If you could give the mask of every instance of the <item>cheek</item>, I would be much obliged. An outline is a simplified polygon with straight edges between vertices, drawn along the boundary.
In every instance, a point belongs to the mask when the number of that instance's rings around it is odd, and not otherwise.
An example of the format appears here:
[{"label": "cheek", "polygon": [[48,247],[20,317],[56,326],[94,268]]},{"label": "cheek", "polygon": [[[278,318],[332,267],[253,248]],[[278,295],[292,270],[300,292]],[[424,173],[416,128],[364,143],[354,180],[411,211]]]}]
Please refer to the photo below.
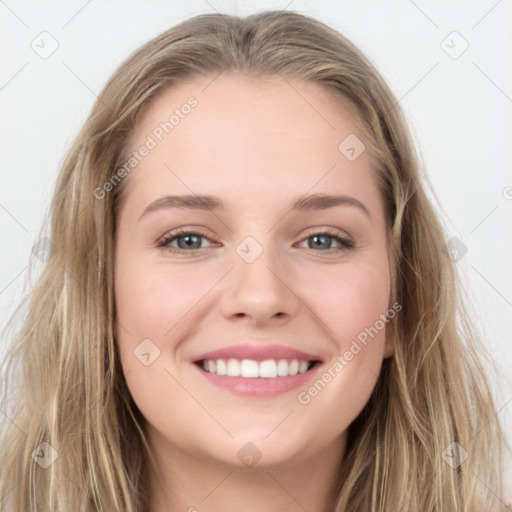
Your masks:
[{"label": "cheek", "polygon": [[[151,417],[158,417],[163,409],[161,392],[172,394],[173,407],[178,404],[186,409],[187,398],[171,375],[180,375],[187,366],[182,353],[183,341],[189,340],[201,326],[210,310],[216,307],[215,287],[225,273],[225,268],[214,268],[208,265],[169,264],[165,262],[156,262],[124,251],[123,257],[117,259],[115,272],[116,336],[121,362],[128,386],[138,406]],[[153,391],[160,390],[160,394]]]},{"label": "cheek", "polygon": [[194,307],[211,286],[206,275],[188,270],[184,264],[181,268],[171,270],[163,264],[154,264],[134,258],[124,256],[116,262],[115,283],[115,293],[117,318],[116,335],[121,363],[131,395],[144,416],[159,424],[168,424],[171,409],[187,410],[191,405],[169,373],[173,374],[176,352],[188,326],[190,332],[189,317],[196,311]]},{"label": "cheek", "polygon": [[331,341],[332,357],[308,388],[300,390],[297,397],[299,403],[305,406],[305,413],[330,418],[330,425],[325,427],[334,436],[340,428],[346,428],[359,414],[370,397],[376,383],[382,363],[387,322],[383,321],[389,306],[390,281],[388,268],[376,262],[371,265],[349,265],[337,268],[335,275],[326,276],[324,271],[308,280],[309,289],[304,292],[310,299],[309,306],[313,309],[325,328]]},{"label": "cheek", "polygon": [[[326,328],[328,337],[335,341],[340,351],[344,348],[364,330],[375,325],[381,315],[386,313],[389,303],[390,286],[389,271],[387,267],[379,264],[342,265],[333,271],[328,273],[323,269],[319,269],[317,273],[309,273],[310,278],[304,284],[303,296],[308,298],[308,302]],[[380,330],[383,330],[379,322]]]},{"label": "cheek", "polygon": [[176,324],[189,313],[194,306],[209,289],[208,276],[201,272],[193,271],[191,267],[171,270],[163,264],[156,265],[146,264],[146,270],[142,265],[132,265],[128,262],[123,262],[117,267],[115,292],[116,298],[116,308],[119,320],[123,323],[123,327],[134,336],[140,336],[158,339],[163,339]]}]

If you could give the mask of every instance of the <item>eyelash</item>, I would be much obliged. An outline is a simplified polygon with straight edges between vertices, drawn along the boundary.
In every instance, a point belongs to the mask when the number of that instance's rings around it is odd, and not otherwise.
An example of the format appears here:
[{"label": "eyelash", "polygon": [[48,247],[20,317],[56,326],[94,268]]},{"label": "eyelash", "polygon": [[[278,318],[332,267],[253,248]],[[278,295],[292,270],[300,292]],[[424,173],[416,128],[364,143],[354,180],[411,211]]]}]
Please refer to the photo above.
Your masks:
[{"label": "eyelash", "polygon": [[[314,236],[326,236],[336,241],[339,245],[339,247],[333,247],[323,250],[313,252],[318,252],[332,254],[332,251],[339,252],[345,251],[353,249],[355,244],[350,238],[341,236],[338,232],[329,228],[327,228],[320,231],[313,231],[309,233],[300,241],[303,242]],[[170,243],[183,236],[196,236],[210,240],[205,234],[198,231],[190,230],[183,228],[170,233],[162,238],[158,243],[158,246],[163,249],[172,253],[192,253],[202,249],[204,249],[204,247],[188,250],[178,248],[170,246]],[[310,248],[308,249],[315,250]]]}]

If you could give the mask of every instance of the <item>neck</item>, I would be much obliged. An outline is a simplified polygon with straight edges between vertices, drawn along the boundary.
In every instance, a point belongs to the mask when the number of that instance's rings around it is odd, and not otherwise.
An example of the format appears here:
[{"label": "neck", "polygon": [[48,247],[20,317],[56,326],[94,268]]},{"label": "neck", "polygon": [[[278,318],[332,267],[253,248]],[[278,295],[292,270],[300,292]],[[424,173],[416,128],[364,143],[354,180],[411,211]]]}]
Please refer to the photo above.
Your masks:
[{"label": "neck", "polygon": [[334,512],[340,484],[338,474],[346,439],[337,440],[336,446],[329,445],[320,453],[306,459],[298,459],[277,465],[267,466],[259,463],[250,468],[235,466],[199,455],[195,456],[177,447],[154,450],[155,464],[150,471],[150,512],[205,512],[216,511],[231,512],[243,510],[247,512],[274,512],[286,510],[292,512]]}]

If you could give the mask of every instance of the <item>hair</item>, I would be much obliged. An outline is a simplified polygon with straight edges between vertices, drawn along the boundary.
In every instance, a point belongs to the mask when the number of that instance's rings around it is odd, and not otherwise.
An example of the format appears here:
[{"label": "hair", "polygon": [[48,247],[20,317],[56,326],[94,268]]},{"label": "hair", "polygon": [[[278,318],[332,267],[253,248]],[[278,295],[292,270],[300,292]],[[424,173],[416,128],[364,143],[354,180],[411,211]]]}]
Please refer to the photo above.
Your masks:
[{"label": "hair", "polygon": [[[453,264],[445,250],[446,237],[420,177],[420,166],[403,113],[386,83],[360,50],[335,30],[314,19],[293,12],[269,11],[242,18],[224,14],[204,14],[185,21],[156,37],[134,52],[110,78],[62,164],[51,206],[51,255],[23,307],[23,321],[3,366],[4,382],[1,407],[6,419],[0,451],[0,508],[13,512],[42,511],[62,512],[77,511],[138,512],[148,510],[147,478],[151,455],[145,432],[145,420],[130,395],[120,363],[115,336],[116,313],[113,282],[117,213],[127,178],[98,200],[94,192],[110,179],[126,159],[130,138],[143,112],[158,94],[179,82],[231,72],[248,77],[279,76],[286,80],[306,80],[320,85],[356,113],[369,141],[375,175],[386,210],[392,277],[392,299],[404,307],[393,320],[395,353],[385,360],[371,398],[349,428],[347,448],[340,468],[337,512],[377,512],[403,510],[474,512],[499,510],[501,493],[500,466],[501,429],[481,358],[483,353],[463,306]],[[445,450],[467,451],[467,459],[455,469],[443,460]],[[38,450],[59,458],[45,469],[36,462]]]}]

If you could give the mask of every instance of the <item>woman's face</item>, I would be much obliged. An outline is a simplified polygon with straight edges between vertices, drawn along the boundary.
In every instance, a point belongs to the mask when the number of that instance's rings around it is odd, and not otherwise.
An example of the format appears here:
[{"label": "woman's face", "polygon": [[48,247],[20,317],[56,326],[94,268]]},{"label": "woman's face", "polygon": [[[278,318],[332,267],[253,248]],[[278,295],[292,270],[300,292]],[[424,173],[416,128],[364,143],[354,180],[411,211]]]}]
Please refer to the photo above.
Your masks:
[{"label": "woman's face", "polygon": [[319,454],[342,456],[347,428],[369,400],[384,358],[393,352],[390,324],[390,272],[383,207],[362,135],[345,109],[318,84],[272,77],[252,80],[233,74],[214,77],[198,78],[163,92],[150,104],[131,139],[131,149],[137,153],[125,168],[127,189],[118,217],[115,269],[116,330],[122,365],[132,397],[147,421],[149,438],[157,454],[187,454],[238,466],[296,463]]}]

